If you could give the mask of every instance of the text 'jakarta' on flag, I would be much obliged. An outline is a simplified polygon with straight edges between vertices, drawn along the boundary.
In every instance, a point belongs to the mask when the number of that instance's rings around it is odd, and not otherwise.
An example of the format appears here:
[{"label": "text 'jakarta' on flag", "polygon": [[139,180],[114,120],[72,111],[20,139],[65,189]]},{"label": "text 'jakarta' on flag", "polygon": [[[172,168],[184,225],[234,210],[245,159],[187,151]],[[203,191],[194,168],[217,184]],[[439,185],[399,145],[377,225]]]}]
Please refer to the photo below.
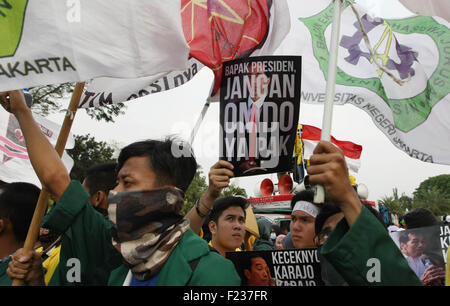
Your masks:
[{"label": "text 'jakarta' on flag", "polygon": [[4,91],[67,82],[81,82],[98,77],[135,78],[158,74],[166,71],[181,70],[187,67],[189,48],[185,40],[181,21],[181,0],[161,1],[142,1],[138,0],[120,1],[99,0],[55,1],[3,0],[5,5],[0,6],[0,91]]}]

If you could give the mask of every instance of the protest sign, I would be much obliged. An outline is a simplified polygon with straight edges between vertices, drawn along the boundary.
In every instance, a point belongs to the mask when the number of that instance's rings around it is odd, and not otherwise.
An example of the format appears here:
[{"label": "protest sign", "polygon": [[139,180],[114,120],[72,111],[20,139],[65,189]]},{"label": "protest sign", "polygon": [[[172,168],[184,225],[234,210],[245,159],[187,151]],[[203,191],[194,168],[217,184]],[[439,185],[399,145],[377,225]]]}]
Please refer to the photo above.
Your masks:
[{"label": "protest sign", "polygon": [[224,63],[220,95],[220,121],[221,125],[220,148],[220,158],[231,162],[234,166],[234,177],[289,171],[293,169],[293,149],[295,141],[299,115],[301,75],[301,56],[265,56],[236,60]]},{"label": "protest sign", "polygon": [[[442,252],[440,240],[440,226],[430,226],[426,227],[416,228],[402,231],[392,232],[390,234],[392,238],[403,254],[412,270],[413,270],[419,279],[425,276],[427,270],[431,270],[438,267],[445,271],[445,264]],[[436,283],[432,285],[443,285],[444,277]]]},{"label": "protest sign", "polygon": [[319,256],[317,249],[293,249],[291,250],[255,251],[239,252],[227,252],[225,256],[234,263],[236,270],[241,277],[243,286],[322,286],[323,282],[321,278],[321,274]]}]

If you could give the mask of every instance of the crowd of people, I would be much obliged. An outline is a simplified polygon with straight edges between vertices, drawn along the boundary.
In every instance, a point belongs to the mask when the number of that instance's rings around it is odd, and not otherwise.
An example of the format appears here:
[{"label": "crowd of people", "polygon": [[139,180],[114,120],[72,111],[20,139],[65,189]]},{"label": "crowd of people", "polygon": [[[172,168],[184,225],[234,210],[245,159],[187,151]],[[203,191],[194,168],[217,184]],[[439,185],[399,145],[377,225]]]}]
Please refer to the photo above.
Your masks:
[{"label": "crowd of people", "polygon": [[[291,200],[291,220],[289,228],[282,231],[263,218],[258,220],[259,238],[246,231],[249,202],[244,197],[236,196],[219,198],[223,188],[228,186],[233,175],[233,165],[222,159],[212,166],[208,175],[209,184],[207,190],[185,216],[181,214],[185,193],[195,174],[198,165],[193,154],[176,157],[171,153],[175,142],[183,147],[183,152],[192,150],[187,144],[172,138],[135,142],[121,149],[117,164],[97,165],[87,170],[85,181],[72,181],[63,163],[34,120],[21,91],[0,93],[0,102],[5,109],[15,115],[22,129],[31,163],[44,188],[49,191],[55,203],[42,220],[41,230],[35,250],[25,251],[23,245],[39,195],[39,189],[31,184],[21,183],[1,184],[0,192],[0,285],[11,285],[13,280],[19,280],[28,285],[47,286],[76,285],[144,286],[162,285],[189,286],[206,286],[275,285],[274,279],[262,257],[256,255],[249,258],[244,270],[246,279],[242,280],[231,261],[225,257],[227,252],[317,248],[320,258],[322,278],[326,285],[430,285],[441,281],[444,274],[443,268],[421,262],[420,251],[413,251],[413,245],[423,244],[423,239],[418,235],[409,234],[400,241],[401,249],[392,240],[382,217],[369,205],[363,205],[350,182],[343,152],[329,142],[320,142],[309,161],[308,174],[310,184],[325,186],[326,202],[320,205],[314,204],[314,191],[309,189],[296,193]],[[432,224],[433,219],[402,217],[408,229]],[[368,264],[373,257],[380,261],[378,276],[374,279],[367,276],[371,268]],[[418,270],[410,268],[411,261],[417,262]]]}]

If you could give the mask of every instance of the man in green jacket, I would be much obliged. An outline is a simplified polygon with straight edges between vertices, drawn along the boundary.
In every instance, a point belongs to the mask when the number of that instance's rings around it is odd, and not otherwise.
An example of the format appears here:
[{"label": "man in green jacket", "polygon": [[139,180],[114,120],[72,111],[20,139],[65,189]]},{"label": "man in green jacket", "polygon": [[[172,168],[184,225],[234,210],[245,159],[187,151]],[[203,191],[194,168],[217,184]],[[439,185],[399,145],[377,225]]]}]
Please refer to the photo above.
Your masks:
[{"label": "man in green jacket", "polygon": [[421,282],[409,267],[405,259],[378,219],[365,207],[361,203],[357,194],[349,180],[348,171],[342,151],[331,143],[322,141],[315,149],[308,168],[310,183],[324,186],[327,197],[339,208],[343,215],[342,219],[337,225],[320,248],[320,253],[339,273],[349,285],[416,285],[420,286]]},{"label": "man in green jacket", "polygon": [[[44,220],[44,226],[63,232],[60,263],[49,285],[121,285],[125,284],[146,286],[157,285],[240,285],[240,280],[232,262],[209,250],[208,245],[189,228],[189,222],[180,215],[184,193],[188,187],[196,171],[196,161],[186,144],[178,144],[171,140],[161,141],[150,140],[131,144],[121,151],[118,161],[118,183],[110,200],[110,208],[109,220],[96,211],[88,201],[89,195],[79,182],[71,180],[57,153],[39,129],[26,105],[22,91],[0,92],[0,101],[3,107],[14,114],[18,120],[24,135],[31,162],[40,180],[58,203]],[[10,264],[13,273],[19,274],[32,264],[31,254],[20,254],[24,257],[21,263],[13,260]],[[128,272],[111,274],[117,282],[108,281],[112,271],[117,269]],[[123,268],[123,261],[132,273]],[[210,273],[211,266],[215,268],[215,273]],[[115,245],[111,243],[113,237]]]}]

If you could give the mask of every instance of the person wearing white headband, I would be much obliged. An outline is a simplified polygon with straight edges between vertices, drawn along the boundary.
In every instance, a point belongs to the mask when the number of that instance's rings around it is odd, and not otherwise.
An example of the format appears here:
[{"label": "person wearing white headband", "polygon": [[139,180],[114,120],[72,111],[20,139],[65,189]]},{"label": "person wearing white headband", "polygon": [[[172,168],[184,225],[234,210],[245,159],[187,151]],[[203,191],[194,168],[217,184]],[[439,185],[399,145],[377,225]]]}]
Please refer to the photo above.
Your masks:
[{"label": "person wearing white headband", "polygon": [[313,204],[314,192],[310,190],[304,190],[293,197],[291,201],[291,207],[292,207],[290,228],[291,234],[291,238],[295,248],[315,248],[314,242],[315,230],[315,220],[321,209],[317,205]]}]

